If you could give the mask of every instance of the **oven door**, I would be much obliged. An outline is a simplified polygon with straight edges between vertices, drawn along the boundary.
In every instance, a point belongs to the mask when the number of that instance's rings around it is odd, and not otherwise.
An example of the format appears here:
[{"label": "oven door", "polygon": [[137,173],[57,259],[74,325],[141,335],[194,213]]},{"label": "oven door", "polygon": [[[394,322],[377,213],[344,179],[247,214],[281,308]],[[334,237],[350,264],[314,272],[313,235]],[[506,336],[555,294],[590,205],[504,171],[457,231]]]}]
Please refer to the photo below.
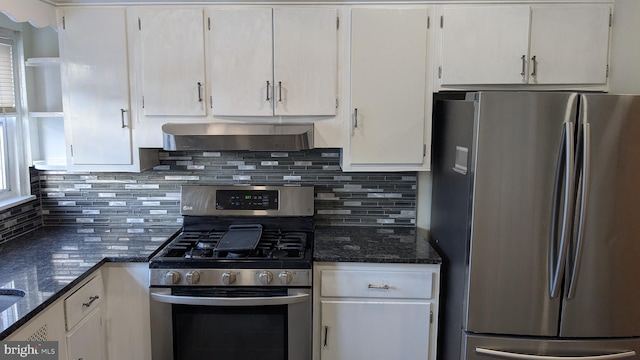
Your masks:
[{"label": "oven door", "polygon": [[252,360],[256,359],[269,360],[307,360],[311,358],[311,292],[309,288],[287,288],[219,287],[203,288],[176,287],[172,288],[151,288],[151,327],[152,359],[157,360],[193,360],[214,358],[218,360]]}]

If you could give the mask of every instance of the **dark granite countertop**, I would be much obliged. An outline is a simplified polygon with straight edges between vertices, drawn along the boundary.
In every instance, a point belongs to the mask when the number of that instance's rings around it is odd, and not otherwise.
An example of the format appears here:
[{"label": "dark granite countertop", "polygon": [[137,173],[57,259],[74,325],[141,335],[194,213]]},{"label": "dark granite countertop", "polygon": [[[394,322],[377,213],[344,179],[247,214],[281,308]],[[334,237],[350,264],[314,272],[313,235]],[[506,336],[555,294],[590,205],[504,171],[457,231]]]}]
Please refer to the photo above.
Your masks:
[{"label": "dark granite countertop", "polygon": [[428,232],[419,228],[397,227],[320,227],[316,228],[314,239],[314,261],[331,262],[357,262],[380,263],[407,263],[438,264],[442,263],[442,258],[434,248],[430,245]]},{"label": "dark granite countertop", "polygon": [[141,229],[123,228],[106,228],[101,232],[96,229],[89,233],[84,228],[65,226],[46,227],[40,228],[0,245],[0,288],[14,288],[24,290],[27,294],[15,304],[4,311],[0,312],[0,340],[5,338],[56,300],[106,262],[147,262],[150,257],[177,229],[163,228],[148,228]]},{"label": "dark granite countertop", "polygon": [[[12,288],[25,290],[26,296],[0,314],[0,340],[5,338],[88,276],[106,262],[147,262],[154,252],[158,250],[178,228],[150,228],[138,229],[124,228],[107,228],[90,232],[80,227],[62,226],[48,226],[37,229],[9,242],[0,245],[0,288]],[[427,232],[417,228],[397,227],[338,227],[317,227],[314,239],[314,261],[331,262],[406,263],[439,264],[443,261],[435,249],[430,245]]]}]

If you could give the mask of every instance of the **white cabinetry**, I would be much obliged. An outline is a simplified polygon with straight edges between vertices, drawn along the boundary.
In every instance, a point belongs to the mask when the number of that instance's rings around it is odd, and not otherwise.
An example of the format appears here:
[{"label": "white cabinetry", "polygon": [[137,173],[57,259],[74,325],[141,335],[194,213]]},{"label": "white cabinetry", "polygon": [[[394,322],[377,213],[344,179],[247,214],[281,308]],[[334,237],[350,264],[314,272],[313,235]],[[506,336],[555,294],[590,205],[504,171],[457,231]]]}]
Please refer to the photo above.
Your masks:
[{"label": "white cabinetry", "polygon": [[89,280],[64,300],[65,319],[67,332],[66,338],[67,342],[68,360],[102,360],[106,359],[106,345],[105,347],[106,335],[105,326],[103,322],[102,304],[104,297],[102,278],[99,270],[94,277]]},{"label": "white cabinetry", "polygon": [[211,29],[208,38],[210,60],[211,92],[213,103],[213,114],[225,116],[265,116],[282,115],[287,116],[336,115],[337,71],[337,9],[305,8],[245,8],[241,9],[213,9],[209,11],[208,25]]},{"label": "white cabinetry", "polygon": [[519,85],[523,84],[556,85],[596,85],[603,87],[607,81],[611,6],[606,4],[572,4],[568,5],[449,6],[440,8],[440,58],[438,74],[441,87],[465,85]]},{"label": "white cabinetry", "polygon": [[58,341],[58,353],[59,359],[63,360],[67,359],[67,353],[65,343],[65,329],[64,308],[62,300],[57,300],[20,328],[5,339],[5,341]]},{"label": "white cabinetry", "polygon": [[151,360],[150,320],[149,297],[148,289],[149,285],[148,278],[149,274],[148,263],[142,262],[140,263],[107,263],[101,267],[106,296],[106,307],[105,316],[107,325],[108,350],[109,358],[114,360],[121,359]]},{"label": "white cabinetry", "polygon": [[440,265],[343,263],[319,263],[314,266],[314,278],[318,279],[314,284],[314,360],[411,359],[436,359],[437,321]]},{"label": "white cabinetry", "polygon": [[142,9],[138,15],[138,30],[140,34],[141,78],[141,91],[142,113],[146,116],[206,116],[205,100],[205,71],[203,10],[198,8],[163,8],[159,9]]},{"label": "white cabinetry", "polygon": [[59,31],[63,81],[63,98],[65,114],[65,129],[69,147],[67,153],[69,168],[75,170],[140,171],[140,158],[135,157],[133,152],[132,131],[133,123],[130,116],[129,95],[129,80],[125,18],[125,10],[121,8],[74,8],[63,9],[63,26]]},{"label": "white cabinetry", "polygon": [[350,59],[351,97],[350,145],[348,154],[343,160],[344,170],[357,170],[360,165],[364,170],[379,169],[394,170],[394,165],[398,170],[421,169],[429,163],[427,155],[430,123],[427,115],[430,111],[430,99],[427,95],[427,58],[429,34],[429,7],[413,8],[353,8],[351,14],[351,55]]}]

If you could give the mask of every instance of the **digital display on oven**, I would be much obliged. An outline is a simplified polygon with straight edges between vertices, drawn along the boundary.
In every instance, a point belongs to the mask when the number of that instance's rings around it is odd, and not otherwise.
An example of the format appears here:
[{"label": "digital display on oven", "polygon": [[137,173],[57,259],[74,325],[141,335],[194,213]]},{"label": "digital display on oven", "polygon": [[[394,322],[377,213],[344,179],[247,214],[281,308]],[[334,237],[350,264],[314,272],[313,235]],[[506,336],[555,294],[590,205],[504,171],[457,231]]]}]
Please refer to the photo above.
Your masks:
[{"label": "digital display on oven", "polygon": [[216,210],[278,210],[278,190],[216,190]]}]

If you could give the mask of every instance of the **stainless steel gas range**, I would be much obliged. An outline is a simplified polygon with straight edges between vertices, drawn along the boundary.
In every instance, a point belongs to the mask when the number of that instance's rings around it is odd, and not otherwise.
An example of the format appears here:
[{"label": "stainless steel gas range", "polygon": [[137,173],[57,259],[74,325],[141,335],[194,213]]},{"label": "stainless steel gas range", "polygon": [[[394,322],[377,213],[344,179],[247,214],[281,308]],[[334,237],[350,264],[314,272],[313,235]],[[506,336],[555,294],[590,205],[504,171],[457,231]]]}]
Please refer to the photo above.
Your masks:
[{"label": "stainless steel gas range", "polygon": [[194,360],[215,354],[217,360],[237,360],[250,359],[307,360],[311,358],[311,304],[314,196],[314,187],[256,186],[183,186],[181,192],[181,213],[183,217],[183,228],[171,238],[159,253],[150,260],[150,280],[153,359]]}]

